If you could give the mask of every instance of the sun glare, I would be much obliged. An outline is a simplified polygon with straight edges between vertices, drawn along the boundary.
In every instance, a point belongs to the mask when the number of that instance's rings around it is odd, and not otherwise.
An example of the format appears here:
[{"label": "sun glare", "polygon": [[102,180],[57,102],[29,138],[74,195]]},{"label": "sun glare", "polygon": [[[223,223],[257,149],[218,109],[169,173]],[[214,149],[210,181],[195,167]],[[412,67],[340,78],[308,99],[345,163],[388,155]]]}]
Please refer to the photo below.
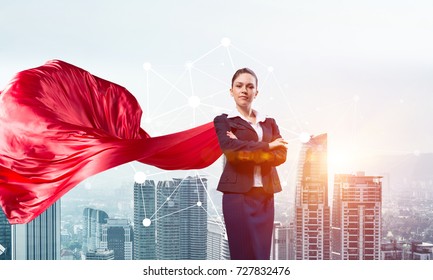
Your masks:
[{"label": "sun glare", "polygon": [[345,148],[339,149],[329,149],[328,147],[328,168],[331,174],[342,173],[352,173],[356,171],[357,170],[352,170],[356,164],[355,163],[356,158],[356,153],[354,150]]}]

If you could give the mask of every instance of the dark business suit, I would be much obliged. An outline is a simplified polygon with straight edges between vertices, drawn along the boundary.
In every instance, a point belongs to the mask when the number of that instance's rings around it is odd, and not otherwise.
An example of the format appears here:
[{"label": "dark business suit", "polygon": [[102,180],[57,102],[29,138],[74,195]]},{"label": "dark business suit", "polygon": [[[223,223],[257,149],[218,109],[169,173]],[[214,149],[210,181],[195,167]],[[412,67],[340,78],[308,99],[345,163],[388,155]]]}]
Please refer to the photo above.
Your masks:
[{"label": "dark business suit", "polygon": [[[228,118],[225,113],[213,119],[220,146],[226,158],[226,162],[216,190],[223,192],[223,211],[229,243],[231,259],[269,259],[274,215],[274,207],[273,194],[281,190],[281,185],[275,166],[282,164],[286,159],[286,148],[270,150],[268,144],[274,140],[281,137],[278,127],[274,119],[266,118],[261,124],[263,132],[263,139],[259,143],[257,134],[250,124],[240,117]],[[254,168],[256,164],[260,166],[263,187],[254,188]],[[227,131],[231,131],[238,139],[232,139],[226,135]]]}]

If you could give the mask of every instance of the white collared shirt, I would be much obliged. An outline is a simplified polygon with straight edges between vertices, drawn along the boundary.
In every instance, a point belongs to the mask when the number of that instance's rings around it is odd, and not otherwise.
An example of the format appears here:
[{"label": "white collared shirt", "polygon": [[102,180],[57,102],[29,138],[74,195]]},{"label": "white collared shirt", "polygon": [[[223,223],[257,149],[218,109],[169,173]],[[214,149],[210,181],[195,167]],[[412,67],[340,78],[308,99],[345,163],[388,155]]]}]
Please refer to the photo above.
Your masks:
[{"label": "white collared shirt", "polygon": [[[228,118],[240,117],[241,118],[251,125],[251,126],[255,131],[256,132],[258,137],[258,141],[262,141],[263,139],[263,130],[260,123],[265,121],[266,117],[265,115],[261,115],[258,111],[254,110],[255,109],[252,110],[256,117],[256,123],[254,124],[243,116],[240,113],[236,108],[234,112],[228,115]],[[261,172],[261,168],[259,164],[254,167],[254,187],[263,187]]]}]

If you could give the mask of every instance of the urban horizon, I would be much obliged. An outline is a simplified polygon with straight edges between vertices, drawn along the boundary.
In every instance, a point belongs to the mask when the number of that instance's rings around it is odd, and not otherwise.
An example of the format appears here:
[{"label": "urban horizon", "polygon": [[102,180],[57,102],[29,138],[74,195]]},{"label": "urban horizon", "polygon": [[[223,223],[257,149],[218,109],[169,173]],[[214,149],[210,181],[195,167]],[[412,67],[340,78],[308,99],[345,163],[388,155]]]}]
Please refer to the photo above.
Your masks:
[{"label": "urban horizon", "polygon": [[[380,207],[381,219],[380,240],[381,251],[391,250],[394,255],[388,259],[404,258],[416,243],[420,242],[424,247],[433,244],[433,224],[428,217],[431,209],[429,201],[433,200],[433,194],[430,190],[431,180],[415,180],[414,176],[410,182],[392,182],[386,176],[391,177],[389,172],[384,172],[380,175],[365,173],[360,175],[359,171],[349,174],[336,174],[328,176],[334,178],[343,176],[370,176],[380,178],[381,184],[381,203]],[[106,186],[103,189],[84,183],[60,200],[61,228],[59,233],[62,237],[60,246],[59,259],[84,259],[86,254],[80,251],[84,244],[80,244],[81,234],[76,235],[83,228],[83,212],[86,207],[107,213],[107,219],[118,220],[126,220],[128,225],[132,227],[131,232],[137,227],[137,220],[134,221],[134,205],[132,197],[133,191],[133,185],[142,184],[146,182],[155,181],[156,185],[167,181],[166,177],[159,181],[156,175],[151,181],[142,172],[137,172],[130,181],[114,188]],[[295,192],[290,193],[276,194],[276,214],[275,223],[279,225],[277,231],[286,230],[285,239],[293,235],[295,220]],[[207,206],[205,212],[208,222],[212,221],[220,230],[224,228],[220,206],[220,194],[215,191],[215,185],[209,185],[209,180],[205,179],[208,183],[206,188]],[[283,241],[284,249],[277,250],[288,259],[295,259],[295,251],[289,252],[291,245]],[[328,189],[329,211],[334,211],[334,205],[335,193]],[[190,176],[183,178],[176,177],[170,179],[169,181],[177,180],[181,182]],[[332,222],[332,214],[330,220],[329,230],[331,235]],[[200,171],[194,171],[197,178],[204,178],[199,175]],[[8,255],[3,252],[0,259],[4,259]],[[143,219],[138,223],[138,227],[144,225]],[[94,183],[102,178],[94,178]],[[168,211],[163,215],[171,216]],[[412,155],[417,158],[424,155]],[[184,210],[177,208],[178,213]],[[150,217],[157,212],[153,213],[148,213]],[[185,209],[192,207],[183,205]],[[407,175],[406,180],[412,178]],[[207,227],[201,229],[207,231]],[[226,253],[225,259],[229,259]],[[275,259],[281,259],[274,255]],[[293,182],[289,184],[297,184]]]},{"label": "urban horizon", "polygon": [[[422,241],[433,244],[432,208],[433,192],[433,134],[427,132],[432,115],[433,85],[431,81],[433,37],[433,7],[430,1],[418,0],[410,2],[385,0],[343,4],[339,1],[316,2],[269,2],[253,1],[246,6],[242,1],[232,1],[227,5],[186,0],[171,10],[164,3],[132,2],[119,4],[102,2],[75,1],[64,6],[52,0],[47,0],[43,3],[4,2],[0,13],[3,43],[0,49],[0,90],[6,87],[16,72],[43,64],[47,60],[60,59],[82,68],[97,76],[124,86],[134,95],[142,109],[142,128],[153,137],[172,133],[210,122],[219,114],[233,112],[234,105],[229,93],[231,76],[237,68],[248,67],[258,73],[259,93],[253,107],[275,119],[284,138],[289,141],[287,162],[277,168],[284,190],[276,196],[276,221],[282,224],[276,235],[286,237],[285,227],[295,226],[297,180],[301,149],[310,137],[327,133],[327,194],[330,219],[333,211],[335,178],[342,174],[357,175],[362,170],[366,176],[381,177],[381,241],[397,240],[382,248],[396,253],[414,249],[411,242]],[[167,171],[133,162],[108,170],[86,179],[68,192],[54,208],[60,207],[61,214],[54,217],[60,226],[51,228],[59,238],[62,231],[71,240],[60,244],[68,249],[82,248],[77,231],[84,227],[83,212],[85,208],[105,211],[108,217],[128,220],[135,226],[133,215],[133,192],[135,182],[153,180],[156,184],[197,175],[207,179],[208,200],[207,217],[218,216],[221,196],[215,189],[223,163],[219,160],[206,169],[187,171]],[[0,240],[0,259],[10,256],[10,251]],[[0,222],[0,238],[9,235],[6,223]],[[59,213],[52,209],[44,218]],[[343,240],[344,233],[333,230]],[[318,237],[312,236],[310,241],[318,243]],[[355,211],[347,205],[342,211]],[[216,231],[220,226],[212,224],[211,228]],[[394,253],[394,259],[405,256]],[[314,212],[310,218],[323,213]]]}]

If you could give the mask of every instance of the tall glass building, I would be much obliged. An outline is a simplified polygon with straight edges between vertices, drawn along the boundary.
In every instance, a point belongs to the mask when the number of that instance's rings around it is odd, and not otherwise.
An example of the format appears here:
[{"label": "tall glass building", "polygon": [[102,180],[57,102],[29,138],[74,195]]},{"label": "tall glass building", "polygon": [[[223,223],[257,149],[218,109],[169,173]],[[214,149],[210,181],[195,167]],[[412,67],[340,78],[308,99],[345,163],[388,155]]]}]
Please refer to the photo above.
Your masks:
[{"label": "tall glass building", "polygon": [[102,228],[107,222],[108,218],[108,214],[104,211],[96,209],[90,208],[85,208],[83,212],[83,241],[82,248],[83,254],[87,254],[89,252],[93,252],[100,248],[101,243],[102,239]]},{"label": "tall glass building", "polygon": [[178,185],[180,212],[179,211],[180,224],[180,259],[201,260],[205,260],[207,256],[206,252],[207,238],[207,179],[198,176],[194,177],[189,177],[181,179],[174,179],[175,185]]},{"label": "tall glass building", "polygon": [[60,200],[59,200],[33,220],[26,224],[20,224],[12,225],[12,229],[11,233],[12,239],[11,243],[12,255],[13,260],[60,260],[60,242],[61,220],[61,213]]},{"label": "tall glass building", "polygon": [[207,250],[207,260],[230,260],[230,254],[228,245],[228,241],[225,227],[224,222],[218,218],[208,219],[208,223]]},{"label": "tall glass building", "polygon": [[331,251],[330,248],[330,209],[328,203],[328,181],[327,158],[327,134],[323,134],[311,138],[309,142],[303,144],[300,153],[297,177],[295,199],[295,251],[297,260],[329,260]]},{"label": "tall glass building", "polygon": [[142,184],[135,183],[134,192],[134,259],[145,259],[176,260],[183,259],[202,260],[206,259],[207,225],[207,179],[196,176],[164,181],[159,181],[156,188],[154,182],[149,180]]},{"label": "tall glass building", "polygon": [[382,192],[382,184],[380,176],[365,176],[364,172],[359,172],[355,175],[341,174],[335,175],[334,186],[332,221],[332,259],[345,260],[379,260],[381,256],[381,218]]},{"label": "tall glass building", "polygon": [[133,241],[134,245],[133,250],[133,255],[135,260],[149,260],[156,259],[156,205],[156,188],[153,180],[147,180],[143,183],[134,183],[134,228]]},{"label": "tall glass building", "polygon": [[158,191],[157,198],[158,211],[157,216],[157,237],[156,258],[160,260],[176,260],[180,259],[180,230],[181,222],[179,212],[180,214],[180,194],[177,192],[178,188],[173,181],[159,181],[157,188]]},{"label": "tall glass building", "polygon": [[290,260],[294,259],[294,250],[293,225],[284,225],[279,221],[274,222],[273,235],[271,251],[271,260]]},{"label": "tall glass building", "polygon": [[190,176],[182,179],[174,179],[170,181],[159,182],[157,189],[158,190],[157,201],[158,208],[157,217],[157,259],[168,259],[175,260],[180,259],[201,260],[205,260],[207,256],[206,250],[207,246],[207,179],[198,176],[192,177]]}]

